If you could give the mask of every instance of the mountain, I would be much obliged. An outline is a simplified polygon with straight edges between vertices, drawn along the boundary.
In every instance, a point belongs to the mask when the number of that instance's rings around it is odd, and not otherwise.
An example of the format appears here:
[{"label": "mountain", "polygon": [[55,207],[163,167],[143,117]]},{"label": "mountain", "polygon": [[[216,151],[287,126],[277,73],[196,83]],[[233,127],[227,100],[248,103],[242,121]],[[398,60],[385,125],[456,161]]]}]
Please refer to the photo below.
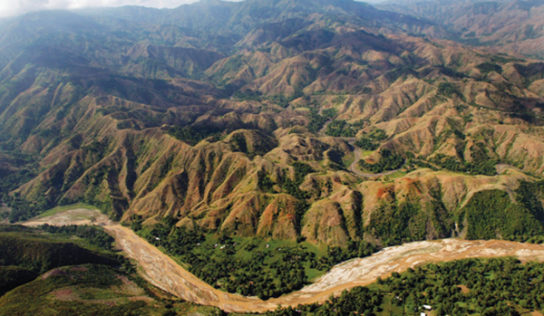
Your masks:
[{"label": "mountain", "polygon": [[491,52],[439,38],[452,38],[455,31],[425,19],[376,9],[366,4],[347,0],[296,1],[292,0],[250,0],[242,2],[205,1],[166,11],[134,7],[33,13],[8,20],[1,26],[0,51],[0,163],[2,200],[11,207],[10,220],[22,220],[53,206],[83,201],[100,207],[115,218],[127,223],[142,220],[145,227],[171,217],[178,226],[232,235],[295,240],[342,246],[349,240],[366,240],[380,245],[453,236],[526,240],[543,232],[542,185],[544,134],[542,129],[544,101],[544,62]]},{"label": "mountain", "polygon": [[438,23],[457,36],[453,38],[472,45],[496,47],[503,51],[539,58],[544,58],[544,2],[537,0],[517,0],[513,1],[501,0],[488,1],[480,0],[448,1],[438,0],[422,1],[418,0],[412,1],[390,1],[379,6],[380,8],[414,16]]}]

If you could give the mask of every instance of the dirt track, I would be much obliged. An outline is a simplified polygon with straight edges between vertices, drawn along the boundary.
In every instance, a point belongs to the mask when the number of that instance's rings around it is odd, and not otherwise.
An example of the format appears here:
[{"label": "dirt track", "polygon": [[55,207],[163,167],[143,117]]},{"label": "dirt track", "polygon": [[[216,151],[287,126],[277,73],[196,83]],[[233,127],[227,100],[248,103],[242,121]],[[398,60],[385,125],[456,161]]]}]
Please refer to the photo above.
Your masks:
[{"label": "dirt track", "polygon": [[[245,297],[220,291],[202,281],[181,267],[169,257],[127,228],[109,221],[103,214],[95,213],[90,220],[84,221],[78,220],[78,224],[98,224],[115,237],[117,244],[127,255],[138,263],[143,277],[156,286],[185,300],[204,305],[213,305],[230,312],[262,312],[275,309],[278,305],[293,306],[326,301],[330,295],[338,295],[342,290],[361,285],[367,285],[373,282],[379,277],[386,277],[393,272],[401,272],[409,268],[424,263],[446,261],[475,257],[488,257],[515,256],[525,261],[544,261],[544,246],[503,241],[470,241],[454,239],[416,242],[387,248],[367,258],[349,260],[336,266],[314,283],[296,292],[274,299],[263,301],[254,297]],[[73,210],[69,217],[64,213],[37,220],[31,220],[25,224],[30,226],[46,223],[58,226],[59,215],[65,225],[71,216],[76,217]]]}]

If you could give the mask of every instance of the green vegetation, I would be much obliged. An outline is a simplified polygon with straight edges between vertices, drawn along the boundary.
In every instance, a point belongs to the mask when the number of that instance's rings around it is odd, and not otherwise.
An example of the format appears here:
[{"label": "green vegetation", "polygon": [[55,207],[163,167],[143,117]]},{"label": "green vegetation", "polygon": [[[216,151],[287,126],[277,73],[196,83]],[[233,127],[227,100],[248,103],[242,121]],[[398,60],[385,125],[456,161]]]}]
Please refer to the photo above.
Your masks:
[{"label": "green vegetation", "polygon": [[299,187],[303,180],[306,175],[314,171],[310,166],[304,163],[296,162],[293,165],[295,173],[295,179],[291,181],[290,177],[283,175],[279,180],[281,188],[287,193],[291,195],[300,200],[304,200],[308,198],[307,192],[302,191]]},{"label": "green vegetation", "polygon": [[173,227],[168,223],[164,222],[149,229],[145,228],[138,232],[142,237],[187,264],[190,271],[200,278],[216,287],[231,292],[237,292],[243,295],[258,296],[262,298],[276,297],[282,294],[299,289],[309,281],[308,274],[317,275],[325,271],[316,269],[317,265],[316,254],[318,250],[309,245],[297,244],[293,242],[267,241],[252,238],[230,237],[223,235],[216,236],[199,231],[188,231],[183,228]]},{"label": "green vegetation", "polygon": [[330,299],[322,305],[315,304],[280,310],[268,314],[270,315],[347,315],[351,314],[378,315],[411,315],[426,311],[424,305],[431,306],[433,315],[515,315],[528,314],[533,311],[542,311],[544,307],[544,264],[531,262],[524,264],[513,258],[500,258],[496,259],[468,259],[439,264],[432,264],[411,269],[401,274],[394,272],[391,277],[377,282],[367,287],[358,287],[343,292],[341,296]]},{"label": "green vegetation", "polygon": [[11,209],[9,216],[9,221],[12,223],[29,219],[36,216],[43,210],[52,207],[51,203],[44,198],[36,201],[30,202],[16,195],[13,196],[6,196],[4,201]]},{"label": "green vegetation", "polygon": [[[21,169],[15,171],[9,170],[5,170],[0,168],[0,201],[8,201],[9,199],[8,193],[22,184],[30,180],[36,176],[35,167],[33,166],[29,167],[27,162],[27,166],[25,166]],[[24,157],[27,159],[29,157]]]},{"label": "green vegetation", "polygon": [[355,145],[365,150],[373,151],[379,147],[379,142],[383,141],[383,140],[387,139],[387,136],[384,130],[380,129],[373,129],[369,134],[365,134],[355,142]]},{"label": "green vegetation", "polygon": [[349,240],[346,247],[328,247],[326,255],[318,259],[318,268],[327,270],[336,264],[353,258],[360,258],[372,255],[372,254],[377,251],[381,248],[369,242],[363,241],[359,241]]},{"label": "green vegetation", "polygon": [[57,227],[45,226],[41,229],[29,228],[22,226],[0,225],[0,267],[0,277],[6,281],[3,285],[2,291],[6,291],[29,280],[50,269],[57,267],[68,265],[89,263],[104,264],[115,266],[123,266],[128,272],[132,269],[129,263],[122,257],[110,251],[103,251],[102,248],[111,249],[112,238],[96,227]]},{"label": "green vegetation", "polygon": [[371,214],[370,223],[368,227],[370,233],[381,241],[384,246],[388,246],[401,244],[407,242],[425,239],[427,218],[422,213],[419,206],[414,203],[409,203],[405,202],[398,206],[394,204],[393,205],[387,204],[382,206]]},{"label": "green vegetation", "polygon": [[502,68],[500,65],[493,63],[489,62],[485,62],[475,66],[484,74],[486,74],[492,72],[502,73]]},{"label": "green vegetation", "polygon": [[97,207],[84,203],[78,203],[74,204],[57,206],[42,213],[40,213],[39,217],[41,218],[51,216],[61,212],[68,211],[66,210],[82,209],[95,210],[98,208]]},{"label": "green vegetation", "polygon": [[231,237],[224,234],[212,234],[197,230],[187,230],[182,227],[174,227],[174,219],[165,219],[161,223],[151,227],[142,227],[140,218],[134,218],[132,226],[142,237],[176,258],[183,264],[187,264],[190,271],[200,278],[217,288],[244,295],[257,296],[264,299],[277,296],[299,289],[311,280],[328,270],[332,265],[351,258],[368,256],[377,250],[376,246],[366,242],[350,242],[346,248],[331,247],[324,251],[309,243],[297,243],[292,241],[266,240],[256,238],[238,237]]},{"label": "green vegetation", "polygon": [[[544,235],[544,226],[542,222],[542,206],[534,208],[526,208],[525,205],[529,206],[533,204],[517,204],[512,202],[507,192],[495,190],[476,192],[463,209],[467,222],[467,239],[489,239],[498,238],[512,240],[524,241],[529,239],[533,236]],[[520,199],[528,203],[535,202],[527,199],[527,193],[525,190]]]},{"label": "green vegetation", "polygon": [[33,234],[25,234],[20,232],[14,233],[0,233],[0,252],[4,255],[0,259],[0,265],[5,266],[10,266],[14,265],[29,268],[39,272],[43,272],[54,267],[72,264],[89,263],[119,264],[117,257],[106,253],[101,253],[88,249],[82,244],[76,244],[72,242],[59,240],[58,237],[54,239]]},{"label": "green vegetation", "polygon": [[272,192],[274,184],[274,183],[270,178],[268,174],[264,170],[260,170],[258,173],[258,188],[264,191],[265,192]]},{"label": "green vegetation", "polygon": [[[90,264],[79,266],[58,268],[47,277],[38,278],[9,292],[0,298],[0,314],[6,315],[137,315],[150,314],[152,310],[158,308],[142,300],[131,300],[132,294],[123,292],[122,288],[123,284],[122,279],[123,273],[109,266]],[[142,288],[140,295],[145,294]],[[59,299],[63,294],[67,297]],[[132,284],[138,280],[131,280]]]},{"label": "green vegetation", "polygon": [[217,315],[222,314],[217,308],[201,307],[180,301],[165,300],[163,295],[159,298],[155,296],[156,291],[135,273],[135,269],[127,259],[110,251],[102,251],[100,247],[111,249],[110,238],[101,229],[94,227],[76,227],[72,226],[60,227],[44,226],[40,228],[31,228],[13,225],[0,225],[0,301],[0,315],[166,315],[187,314],[193,312]]},{"label": "green vegetation", "polygon": [[[278,184],[283,191],[304,202],[308,197],[308,192],[302,191],[299,187],[303,181],[306,175],[310,173],[315,172],[308,164],[300,162],[296,162],[293,164],[294,174],[294,181],[289,177],[287,170],[283,170],[283,174],[279,176],[278,180]],[[265,171],[260,171],[258,174],[258,185],[260,189],[266,192],[274,192],[273,187],[275,183],[273,182]]]},{"label": "green vegetation", "polygon": [[[442,154],[438,154],[434,156],[431,162],[440,167],[448,170],[456,172],[460,172],[477,175],[478,174],[491,176],[497,174],[495,166],[499,161],[489,158],[485,153],[476,158],[474,158],[473,162],[464,161],[460,161],[455,157],[450,156],[446,156]],[[473,154],[474,157],[474,151]]]},{"label": "green vegetation", "polygon": [[87,241],[88,243],[101,249],[113,251],[112,243],[114,242],[114,238],[109,235],[99,228],[94,226],[79,225],[57,226],[51,226],[46,224],[39,227],[40,230],[60,236],[65,236],[63,237],[69,238],[73,236],[76,236]]},{"label": "green vegetation", "polygon": [[324,125],[327,121],[333,118],[337,115],[337,111],[333,108],[330,109],[326,109],[322,111],[322,115],[318,114],[317,110],[313,108],[310,111],[310,116],[309,114],[310,121],[307,127],[309,131],[313,133],[317,133]]},{"label": "green vegetation", "polygon": [[459,90],[453,83],[447,82],[441,82],[438,87],[438,94],[441,95],[448,97],[452,97],[457,96],[461,98],[463,98],[462,94]]},{"label": "green vegetation", "polygon": [[394,170],[399,168],[405,163],[405,159],[401,156],[392,152],[388,149],[384,149],[380,151],[381,160],[375,163],[369,163],[364,160],[359,160],[359,165],[364,169],[374,173],[378,173],[390,170]]},{"label": "green vegetation", "polygon": [[0,266],[0,296],[12,289],[20,285],[31,281],[37,277],[37,273],[31,269],[18,266]]},{"label": "green vegetation", "polygon": [[170,126],[167,132],[172,136],[179,140],[186,142],[191,145],[194,145],[201,141],[201,140],[211,136],[217,135],[222,132],[222,129],[218,129],[213,127],[207,127],[199,126],[198,128],[190,126]]},{"label": "green vegetation", "polygon": [[530,210],[534,217],[541,222],[544,222],[544,209],[542,205],[542,200],[544,196],[544,181],[532,182],[522,181],[516,191],[516,198],[517,202],[528,210]]},{"label": "green vegetation", "polygon": [[328,124],[326,129],[325,134],[329,136],[340,137],[353,137],[356,135],[357,131],[354,126],[348,123],[344,120],[334,120]]}]

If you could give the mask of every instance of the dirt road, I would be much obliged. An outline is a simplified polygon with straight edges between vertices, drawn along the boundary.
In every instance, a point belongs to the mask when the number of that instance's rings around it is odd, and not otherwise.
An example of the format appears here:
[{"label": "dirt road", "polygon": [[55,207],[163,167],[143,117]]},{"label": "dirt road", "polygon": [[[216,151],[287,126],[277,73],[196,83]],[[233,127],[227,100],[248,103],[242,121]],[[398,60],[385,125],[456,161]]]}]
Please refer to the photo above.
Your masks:
[{"label": "dirt road", "polygon": [[[86,223],[79,219],[79,223],[100,225],[115,238],[117,244],[127,255],[138,263],[142,276],[155,286],[186,300],[204,305],[213,305],[229,312],[262,312],[275,309],[278,305],[293,306],[326,301],[330,295],[338,295],[345,289],[372,283],[379,277],[387,277],[393,272],[401,272],[411,267],[430,262],[438,262],[477,257],[515,256],[524,261],[544,261],[544,246],[504,241],[470,241],[454,239],[416,242],[387,248],[367,258],[349,260],[334,267],[314,283],[300,290],[275,299],[263,301],[255,297],[245,297],[220,291],[202,281],[181,267],[173,260],[158,249],[137,235],[130,229],[110,221],[97,211]],[[63,223],[70,222],[70,216],[76,218],[77,211],[68,215],[58,214],[51,217],[28,221],[25,225],[37,225],[45,223],[57,226],[59,215]]]}]

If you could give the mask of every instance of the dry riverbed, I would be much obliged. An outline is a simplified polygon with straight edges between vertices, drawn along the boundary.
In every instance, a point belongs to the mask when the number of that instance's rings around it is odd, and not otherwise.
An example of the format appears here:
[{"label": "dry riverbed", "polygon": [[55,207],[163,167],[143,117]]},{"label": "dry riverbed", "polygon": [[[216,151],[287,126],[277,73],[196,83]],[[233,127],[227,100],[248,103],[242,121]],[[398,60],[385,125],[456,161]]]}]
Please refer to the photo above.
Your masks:
[{"label": "dry riverbed", "polygon": [[275,309],[278,305],[291,306],[327,301],[330,295],[339,295],[343,290],[362,285],[367,285],[394,272],[401,272],[421,264],[477,257],[491,257],[514,256],[523,261],[544,261],[544,245],[539,245],[495,240],[487,241],[471,241],[455,239],[415,242],[387,248],[367,258],[353,259],[337,265],[313,283],[298,291],[276,298],[264,301],[254,297],[246,297],[217,290],[180,266],[172,259],[127,228],[111,221],[97,210],[75,209],[28,221],[24,225],[33,226],[45,224],[54,225],[85,224],[101,226],[115,238],[117,246],[124,251],[126,255],[137,262],[142,276],[152,284],[172,294],[189,301],[204,305],[212,305],[229,312],[262,312]]}]

